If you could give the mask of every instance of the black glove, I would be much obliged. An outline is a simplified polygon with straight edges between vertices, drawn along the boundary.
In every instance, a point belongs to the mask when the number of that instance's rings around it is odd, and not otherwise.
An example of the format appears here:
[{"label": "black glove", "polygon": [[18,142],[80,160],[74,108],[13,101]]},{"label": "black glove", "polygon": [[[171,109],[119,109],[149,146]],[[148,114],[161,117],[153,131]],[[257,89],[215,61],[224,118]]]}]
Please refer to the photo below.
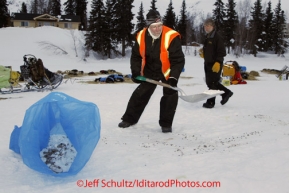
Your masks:
[{"label": "black glove", "polygon": [[169,77],[168,82],[169,85],[173,87],[177,87],[178,80],[177,79],[173,77]]},{"label": "black glove", "polygon": [[143,82],[143,81],[136,79],[134,79],[138,76],[140,76],[140,74],[134,74],[133,72],[131,79],[133,82],[139,84]]}]

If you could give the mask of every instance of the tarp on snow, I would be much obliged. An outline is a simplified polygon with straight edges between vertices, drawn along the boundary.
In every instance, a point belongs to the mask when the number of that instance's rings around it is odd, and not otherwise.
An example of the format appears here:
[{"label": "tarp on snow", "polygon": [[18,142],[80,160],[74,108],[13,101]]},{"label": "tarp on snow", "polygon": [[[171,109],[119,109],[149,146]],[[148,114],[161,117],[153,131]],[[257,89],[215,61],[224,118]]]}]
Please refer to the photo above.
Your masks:
[{"label": "tarp on snow", "polygon": [[[85,165],[90,158],[99,140],[100,136],[101,125],[100,116],[98,108],[94,103],[81,101],[60,92],[52,92],[45,97],[34,104],[28,109],[26,111],[22,126],[21,127],[15,126],[10,138],[10,144],[9,148],[15,152],[21,154],[24,164],[33,169],[39,172],[55,176],[68,176],[77,174]],[[39,154],[41,150],[47,147],[49,141],[51,128],[60,123],[66,135],[76,150],[77,154],[68,172],[56,173],[51,170],[41,159]]]}]

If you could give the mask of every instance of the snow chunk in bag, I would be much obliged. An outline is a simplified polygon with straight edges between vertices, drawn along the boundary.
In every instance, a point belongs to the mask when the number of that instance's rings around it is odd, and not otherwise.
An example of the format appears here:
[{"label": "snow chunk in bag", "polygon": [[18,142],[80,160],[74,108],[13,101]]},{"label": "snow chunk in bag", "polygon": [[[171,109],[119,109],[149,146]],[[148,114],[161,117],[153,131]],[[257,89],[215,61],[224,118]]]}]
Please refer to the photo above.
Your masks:
[{"label": "snow chunk in bag", "polygon": [[[62,176],[60,177],[75,175],[83,168],[90,158],[99,140],[100,136],[101,125],[100,116],[98,108],[94,103],[81,101],[60,92],[52,92],[45,97],[34,104],[28,109],[26,111],[22,126],[20,127],[15,126],[10,138],[10,144],[9,148],[15,152],[21,154],[24,164],[33,169],[39,172],[55,176]],[[55,127],[61,127],[64,133],[58,133],[67,137],[75,149],[77,153],[68,171],[66,172],[56,173],[52,170],[41,160],[40,153],[42,150],[48,147],[51,131]]]},{"label": "snow chunk in bag", "polygon": [[44,163],[52,170],[56,173],[65,172],[69,171],[69,169],[75,158],[77,154],[77,152],[65,134],[61,125],[58,123],[53,128],[50,132],[50,137],[49,142],[47,147],[42,150],[41,149],[40,156],[41,158]]}]

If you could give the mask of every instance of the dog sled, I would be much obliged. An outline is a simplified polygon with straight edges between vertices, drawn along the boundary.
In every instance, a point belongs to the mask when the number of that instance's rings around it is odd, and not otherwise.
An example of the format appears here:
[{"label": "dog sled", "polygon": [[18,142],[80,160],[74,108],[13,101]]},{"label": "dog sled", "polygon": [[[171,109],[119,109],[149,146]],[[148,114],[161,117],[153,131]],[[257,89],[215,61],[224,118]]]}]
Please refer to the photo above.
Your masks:
[{"label": "dog sled", "polygon": [[39,91],[50,90],[56,89],[62,82],[63,78],[63,75],[49,71],[47,68],[45,68],[41,59],[37,59],[34,55],[28,54],[23,56],[24,64],[20,68],[20,72],[12,71],[12,68],[8,66],[0,66],[0,92],[3,94],[7,94],[19,92]]}]

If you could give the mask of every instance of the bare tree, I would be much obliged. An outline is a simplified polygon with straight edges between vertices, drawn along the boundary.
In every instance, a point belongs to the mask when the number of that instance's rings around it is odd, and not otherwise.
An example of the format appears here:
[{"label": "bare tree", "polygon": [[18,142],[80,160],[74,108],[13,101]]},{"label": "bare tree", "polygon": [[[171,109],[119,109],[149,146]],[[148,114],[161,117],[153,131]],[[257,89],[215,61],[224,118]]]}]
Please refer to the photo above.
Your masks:
[{"label": "bare tree", "polygon": [[28,3],[28,5],[29,9],[27,10],[31,10],[30,13],[39,14],[47,14],[45,13],[49,14],[51,10],[51,5],[50,7],[51,1],[49,0],[30,0]]},{"label": "bare tree", "polygon": [[44,0],[38,0],[38,13],[41,14],[45,14],[46,12],[47,5],[48,1]]},{"label": "bare tree", "polygon": [[52,51],[56,54],[66,54],[64,55],[68,54],[65,50],[54,44],[46,41],[42,41],[37,43],[41,44],[39,45],[41,46],[45,49],[50,50],[54,50]]},{"label": "bare tree", "polygon": [[70,30],[70,33],[72,37],[73,41],[74,48],[76,56],[77,58],[78,56],[77,49],[77,45],[76,41],[77,43],[77,38],[75,34],[75,30]]},{"label": "bare tree", "polygon": [[244,49],[245,45],[248,40],[248,22],[250,18],[251,5],[251,0],[244,0],[238,2],[236,7],[238,15],[239,20],[239,24],[237,28],[237,32],[238,36],[236,38],[236,46],[234,54],[238,57],[244,54]]},{"label": "bare tree", "polygon": [[192,34],[193,34],[192,40],[196,42],[200,43],[202,42],[203,32],[203,22],[206,18],[210,16],[210,12],[209,15],[205,15],[204,11],[197,9],[196,10],[193,6],[189,14],[188,19],[192,28],[193,28]]}]

